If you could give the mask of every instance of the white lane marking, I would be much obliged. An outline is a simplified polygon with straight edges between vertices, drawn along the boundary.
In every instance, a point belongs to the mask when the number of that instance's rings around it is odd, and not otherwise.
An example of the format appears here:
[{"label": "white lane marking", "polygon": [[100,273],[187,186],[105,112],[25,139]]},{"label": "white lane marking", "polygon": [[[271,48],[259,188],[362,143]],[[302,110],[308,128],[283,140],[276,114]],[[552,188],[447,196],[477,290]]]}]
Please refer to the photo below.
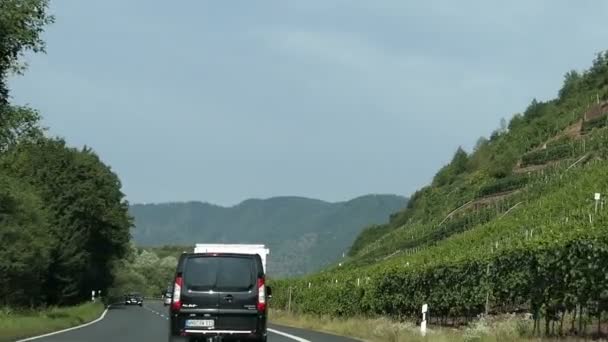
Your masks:
[{"label": "white lane marking", "polygon": [[299,342],[312,342],[308,340],[300,337],[289,334],[284,332],[269,328],[266,330],[272,333],[280,335]]},{"label": "white lane marking", "polygon": [[74,327],[46,334],[28,338],[16,341],[14,342],[23,342],[35,340],[42,338],[51,336],[78,329],[86,327],[96,323],[102,320],[103,320],[107,313],[109,308],[111,305],[107,307],[99,318],[93,321]]},{"label": "white lane marking", "polygon": [[166,320],[170,320],[169,319],[168,317],[165,317],[165,315],[150,308],[146,306],[144,306],[144,308],[153,313],[161,317],[162,318],[166,318]]}]

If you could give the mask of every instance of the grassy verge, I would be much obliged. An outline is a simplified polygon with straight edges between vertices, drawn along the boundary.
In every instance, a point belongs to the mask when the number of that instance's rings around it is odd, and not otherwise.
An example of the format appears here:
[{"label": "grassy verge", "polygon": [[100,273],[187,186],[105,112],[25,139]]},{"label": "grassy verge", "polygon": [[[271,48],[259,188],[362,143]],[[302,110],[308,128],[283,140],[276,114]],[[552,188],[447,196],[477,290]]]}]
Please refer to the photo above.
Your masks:
[{"label": "grassy verge", "polygon": [[[429,327],[426,336],[422,337],[420,333],[420,327],[412,323],[395,321],[384,318],[337,318],[324,316],[300,315],[290,314],[284,311],[274,310],[270,314],[271,323],[287,326],[325,332],[355,338],[363,341],[378,342],[426,341],[435,342],[489,342],[502,341],[507,342],[524,341],[550,341],[549,339],[527,338],[532,330],[532,322],[516,316],[505,316],[498,318],[494,318],[490,321],[480,320],[463,329]],[[559,341],[577,341],[577,339],[564,338]]]},{"label": "grassy verge", "polygon": [[39,335],[79,325],[96,319],[100,316],[104,309],[104,305],[99,302],[97,303],[88,303],[73,307],[49,308],[38,310],[18,311],[7,308],[0,308],[0,342],[14,341],[18,339]]}]

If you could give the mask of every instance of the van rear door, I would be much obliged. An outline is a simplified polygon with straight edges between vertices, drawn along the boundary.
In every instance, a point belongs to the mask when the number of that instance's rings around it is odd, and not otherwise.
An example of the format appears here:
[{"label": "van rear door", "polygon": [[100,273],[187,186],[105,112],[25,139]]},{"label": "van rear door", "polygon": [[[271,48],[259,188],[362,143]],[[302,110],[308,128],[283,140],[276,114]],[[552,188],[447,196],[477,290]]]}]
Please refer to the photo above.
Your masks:
[{"label": "van rear door", "polygon": [[184,284],[181,293],[181,297],[180,322],[177,324],[185,330],[209,330],[216,329],[218,324],[219,295],[214,289],[217,276],[219,269],[219,263],[214,257],[204,256],[188,256],[185,261],[183,267],[183,280]]},{"label": "van rear door", "polygon": [[218,327],[223,330],[244,331],[248,331],[255,332],[258,328],[258,322],[259,316],[257,308],[258,298],[258,290],[257,286],[258,272],[258,266],[256,262],[256,256],[250,255],[225,255],[217,257],[220,266],[220,270],[217,275],[216,290],[219,294],[219,316]]}]

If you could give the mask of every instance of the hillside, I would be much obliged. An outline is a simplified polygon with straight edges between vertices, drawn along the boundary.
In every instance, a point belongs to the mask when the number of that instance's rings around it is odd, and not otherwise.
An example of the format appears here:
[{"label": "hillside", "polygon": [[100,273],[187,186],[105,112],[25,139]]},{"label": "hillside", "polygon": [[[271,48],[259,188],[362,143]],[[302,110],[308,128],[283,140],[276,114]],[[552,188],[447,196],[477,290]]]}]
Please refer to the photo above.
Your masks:
[{"label": "hillside", "polygon": [[[344,264],[309,277],[275,283],[275,305],[285,306],[289,286],[301,289],[294,296],[297,309],[306,312],[337,315],[381,314],[402,317],[418,317],[421,304],[428,303],[436,320],[466,321],[483,312],[504,313],[522,310],[534,313],[537,333],[543,318],[546,332],[561,321],[560,329],[567,329],[564,324],[565,317],[579,318],[578,331],[608,310],[608,227],[608,207],[603,199],[608,192],[608,53],[597,55],[590,69],[583,72],[568,72],[557,98],[546,102],[534,100],[524,112],[516,114],[487,138],[480,138],[471,154],[459,148],[449,163],[438,171],[431,184],[417,191],[410,199],[406,208],[392,215],[389,223],[368,228],[357,237]],[[601,193],[602,199],[594,202],[594,193]]]},{"label": "hillside", "polygon": [[130,207],[130,211],[135,220],[135,228],[132,233],[136,244],[140,246],[182,245],[189,246],[196,242],[215,243],[264,243],[270,246],[273,255],[269,262],[269,271],[275,277],[290,275],[299,275],[315,271],[339,259],[352,243],[357,234],[366,226],[386,222],[390,213],[405,207],[406,198],[393,195],[368,195],[345,202],[331,203],[313,199],[294,197],[279,197],[267,199],[250,199],[232,207],[223,207],[201,202],[154,204],[137,204]]}]

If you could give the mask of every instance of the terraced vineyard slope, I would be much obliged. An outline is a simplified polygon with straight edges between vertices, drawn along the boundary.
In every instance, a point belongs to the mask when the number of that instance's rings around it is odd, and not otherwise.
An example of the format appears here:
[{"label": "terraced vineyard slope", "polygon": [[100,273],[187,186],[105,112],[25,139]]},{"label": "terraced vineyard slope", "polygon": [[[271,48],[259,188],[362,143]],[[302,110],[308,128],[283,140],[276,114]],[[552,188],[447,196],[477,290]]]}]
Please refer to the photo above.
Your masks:
[{"label": "terraced vineyard slope", "polygon": [[[550,334],[591,331],[590,324],[602,331],[601,321],[608,308],[608,207],[604,199],[608,194],[608,54],[601,52],[585,72],[568,72],[557,98],[546,102],[533,101],[523,113],[514,115],[509,122],[486,138],[481,138],[470,154],[459,148],[450,163],[438,171],[431,184],[419,190],[411,197],[406,209],[392,215],[389,224],[372,226],[363,231],[353,243],[346,262],[309,277],[275,282],[274,305],[310,313],[340,315],[387,315],[397,317],[418,317],[421,305],[428,302],[433,323],[448,322],[462,323],[482,313],[532,312],[535,320],[535,331]],[[601,193],[600,201],[594,201],[594,193]]]}]

